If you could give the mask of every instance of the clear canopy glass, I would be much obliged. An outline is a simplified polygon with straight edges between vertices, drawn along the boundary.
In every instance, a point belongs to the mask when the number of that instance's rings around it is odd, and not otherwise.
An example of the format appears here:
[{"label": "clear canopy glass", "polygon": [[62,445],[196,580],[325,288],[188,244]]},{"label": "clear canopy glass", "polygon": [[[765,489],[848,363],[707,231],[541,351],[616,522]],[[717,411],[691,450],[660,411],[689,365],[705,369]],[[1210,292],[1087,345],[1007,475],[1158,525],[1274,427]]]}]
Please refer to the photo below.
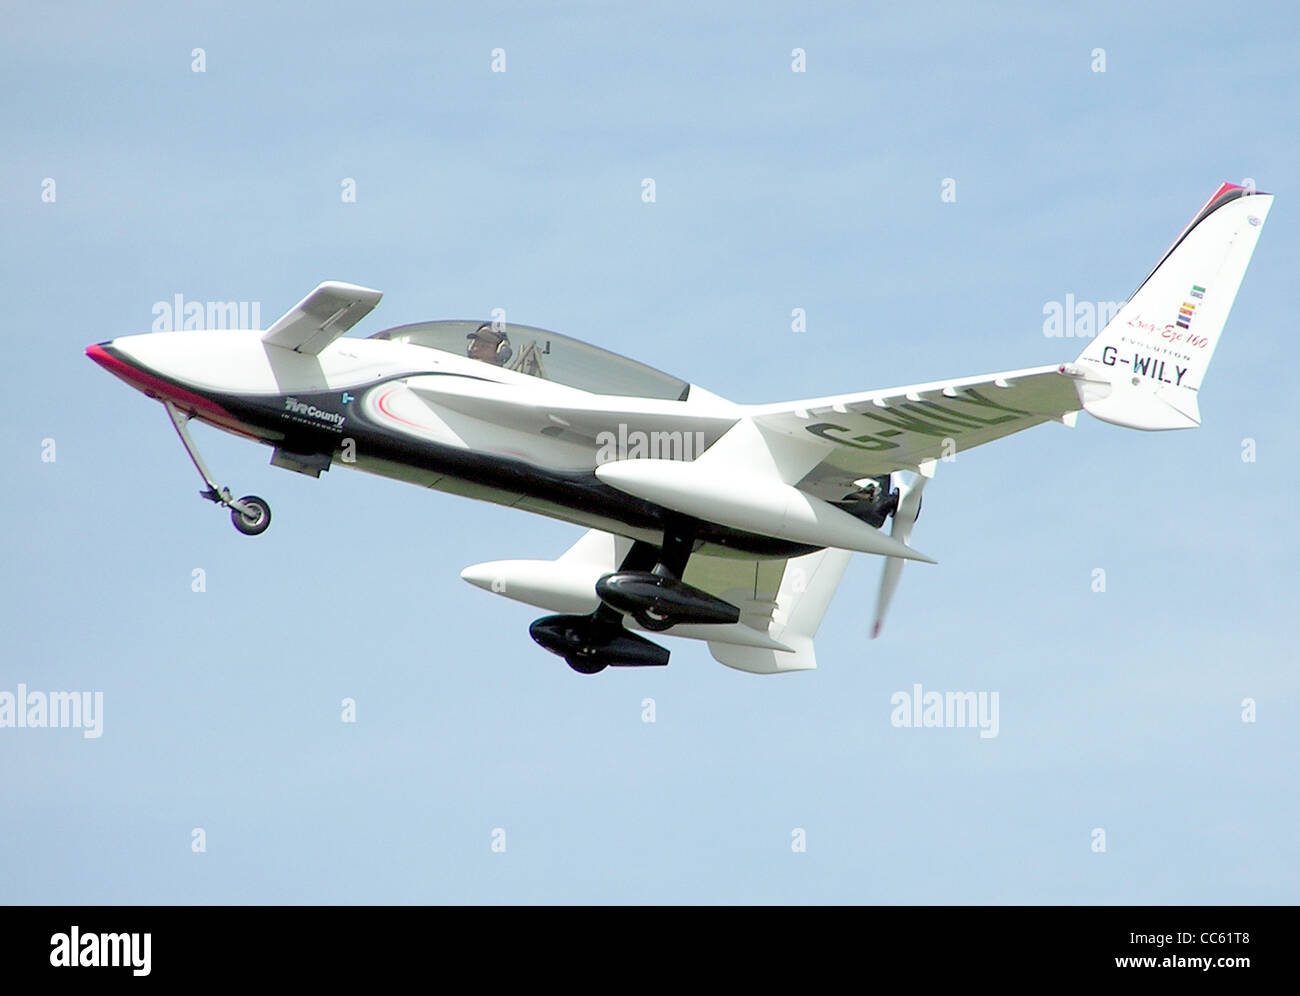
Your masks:
[{"label": "clear canopy glass", "polygon": [[486,363],[597,394],[685,401],[689,388],[688,383],[641,363],[561,334],[523,325],[465,320],[446,320],[404,325],[380,331],[369,338],[404,342],[473,358]]}]

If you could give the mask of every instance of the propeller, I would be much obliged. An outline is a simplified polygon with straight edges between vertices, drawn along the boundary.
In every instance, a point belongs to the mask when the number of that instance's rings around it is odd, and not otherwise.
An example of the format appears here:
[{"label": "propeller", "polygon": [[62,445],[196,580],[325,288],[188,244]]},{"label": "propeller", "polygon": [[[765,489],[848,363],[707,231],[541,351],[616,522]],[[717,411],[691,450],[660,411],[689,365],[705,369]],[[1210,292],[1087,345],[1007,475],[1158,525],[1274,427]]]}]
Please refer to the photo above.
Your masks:
[{"label": "propeller", "polygon": [[[919,469],[920,473],[910,482],[900,485],[898,506],[894,513],[891,536],[902,543],[907,544],[920,511],[922,492],[926,483],[934,474],[934,461],[924,461]],[[904,560],[896,557],[887,557],[884,565],[877,603],[872,635],[873,639],[879,636],[889,605],[902,573]]]}]

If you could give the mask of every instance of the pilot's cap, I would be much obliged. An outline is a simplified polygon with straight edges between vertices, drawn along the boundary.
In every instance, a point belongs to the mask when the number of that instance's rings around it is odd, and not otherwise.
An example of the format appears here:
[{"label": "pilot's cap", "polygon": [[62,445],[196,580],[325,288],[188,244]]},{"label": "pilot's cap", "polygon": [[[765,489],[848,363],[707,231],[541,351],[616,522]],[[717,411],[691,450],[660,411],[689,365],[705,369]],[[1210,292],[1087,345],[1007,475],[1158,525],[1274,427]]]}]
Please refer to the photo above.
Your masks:
[{"label": "pilot's cap", "polygon": [[472,332],[467,335],[467,339],[474,339],[478,338],[483,340],[488,344],[494,346],[506,340],[507,338],[504,332],[496,330],[490,323],[484,323]]}]

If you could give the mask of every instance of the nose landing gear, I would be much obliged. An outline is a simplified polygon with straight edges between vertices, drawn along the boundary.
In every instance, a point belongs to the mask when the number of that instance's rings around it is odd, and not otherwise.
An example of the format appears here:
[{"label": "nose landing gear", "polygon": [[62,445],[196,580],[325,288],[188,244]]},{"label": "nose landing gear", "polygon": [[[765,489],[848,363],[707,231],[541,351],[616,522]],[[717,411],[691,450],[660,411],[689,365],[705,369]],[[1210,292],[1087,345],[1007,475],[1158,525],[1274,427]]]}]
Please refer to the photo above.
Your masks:
[{"label": "nose landing gear", "polygon": [[[239,532],[251,536],[259,535],[269,527],[271,516],[269,505],[265,500],[255,496],[245,496],[236,503],[230,503],[232,523]],[[242,507],[233,507],[237,504]]]},{"label": "nose landing gear", "polygon": [[228,488],[217,485],[209,473],[188,432],[187,423],[192,416],[184,412],[171,401],[162,401],[164,406],[191,460],[207,487],[205,491],[200,492],[201,497],[221,506],[230,508],[232,523],[241,534],[253,536],[261,534],[268,528],[271,520],[271,511],[268,503],[260,497],[251,495],[234,500]]}]

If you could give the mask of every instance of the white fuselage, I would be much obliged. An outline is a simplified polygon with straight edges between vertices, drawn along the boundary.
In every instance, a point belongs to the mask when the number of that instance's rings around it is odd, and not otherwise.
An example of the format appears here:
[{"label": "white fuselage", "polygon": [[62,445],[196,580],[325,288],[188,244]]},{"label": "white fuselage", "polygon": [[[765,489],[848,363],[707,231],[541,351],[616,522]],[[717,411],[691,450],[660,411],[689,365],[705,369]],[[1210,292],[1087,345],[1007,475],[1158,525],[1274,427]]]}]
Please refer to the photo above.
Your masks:
[{"label": "white fuselage", "polygon": [[[646,510],[654,504],[623,493],[617,501],[594,501],[580,490],[571,494],[557,482],[582,480],[605,495],[616,490],[600,484],[594,473],[614,446],[614,459],[661,456],[655,446],[662,438],[669,459],[694,460],[742,416],[744,408],[693,386],[685,402],[599,395],[426,346],[382,339],[340,338],[315,355],[269,345],[257,330],[198,330],[125,336],[104,345],[130,369],[112,371],[160,401],[168,397],[202,421],[291,452],[308,448],[340,464],[431,488],[506,505],[651,542],[662,538],[662,524]],[[787,555],[801,544],[779,541],[751,552]],[[523,474],[484,473],[501,465],[523,467]],[[187,405],[187,392],[218,407]],[[617,452],[630,440],[645,452]],[[738,547],[729,541],[711,550],[719,554]]]}]

